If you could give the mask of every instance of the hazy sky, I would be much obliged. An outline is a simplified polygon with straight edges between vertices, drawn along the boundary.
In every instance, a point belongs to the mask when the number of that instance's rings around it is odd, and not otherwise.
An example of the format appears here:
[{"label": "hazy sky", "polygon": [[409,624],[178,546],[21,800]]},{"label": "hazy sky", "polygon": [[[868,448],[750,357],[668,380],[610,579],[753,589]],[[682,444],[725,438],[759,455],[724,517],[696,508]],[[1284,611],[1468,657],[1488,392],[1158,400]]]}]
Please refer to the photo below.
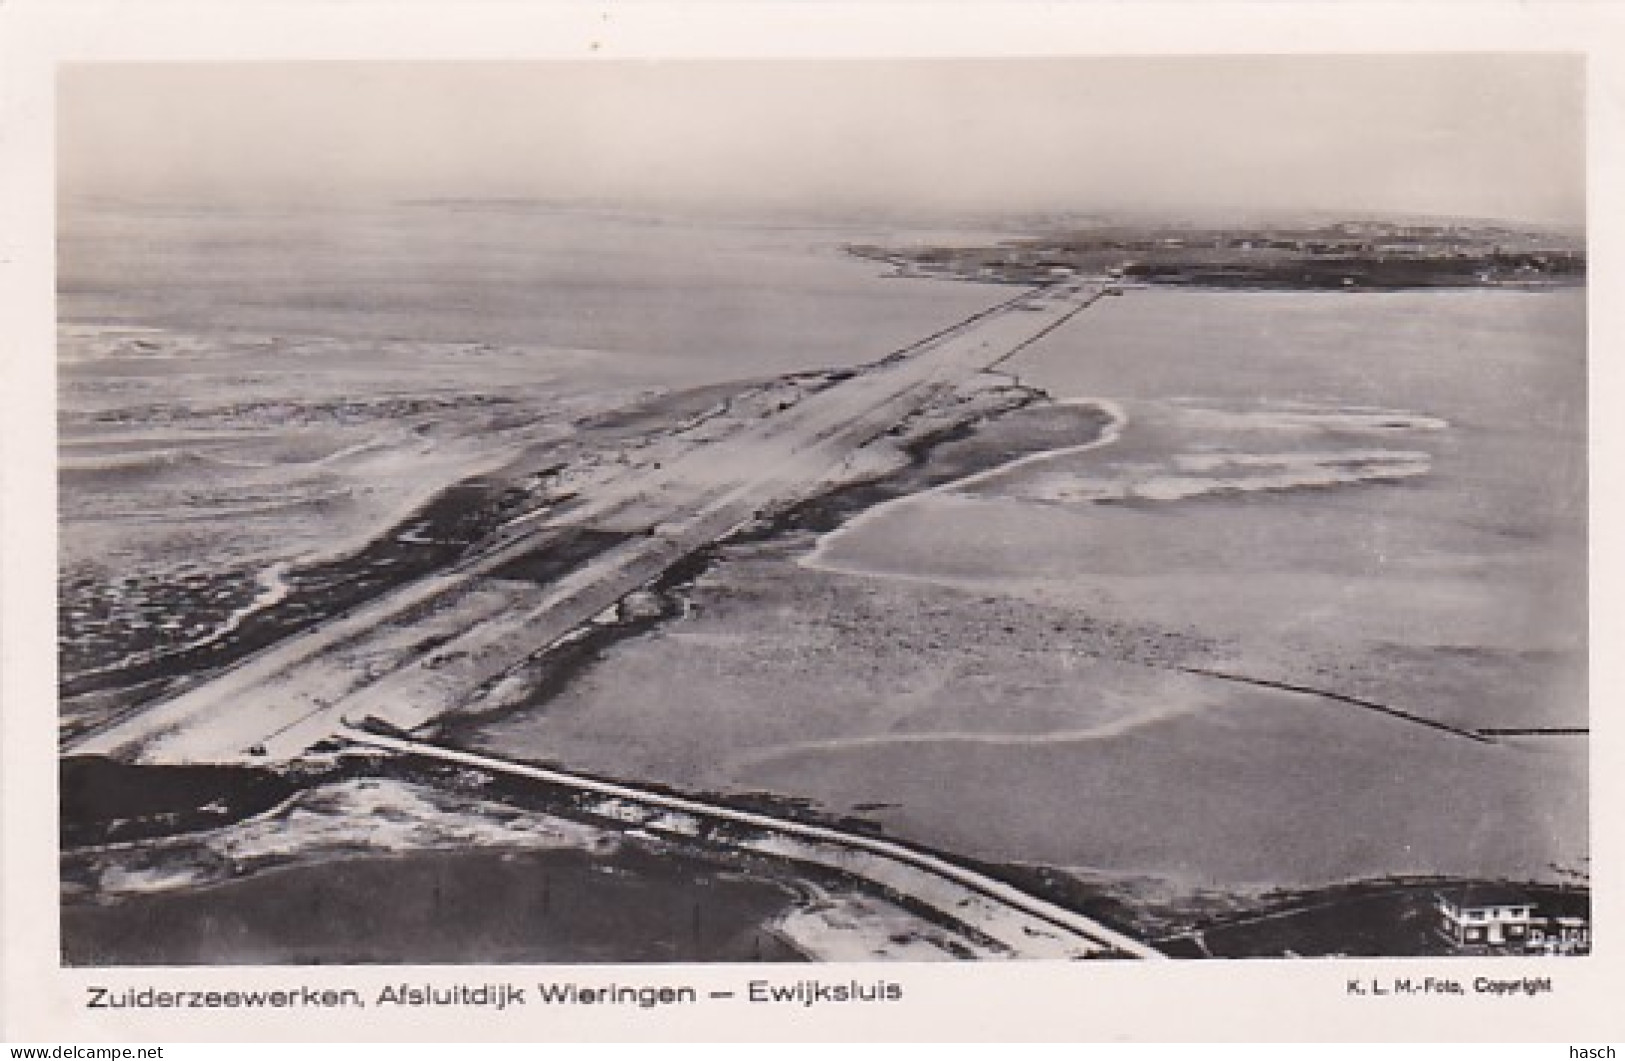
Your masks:
[{"label": "hazy sky", "polygon": [[63,193],[209,201],[226,198],[310,201],[428,196],[506,196],[833,209],[1025,211],[1040,209],[1274,213],[1314,209],[1395,211],[1579,222],[1584,210],[1583,67],[1571,56],[1424,56],[825,62],[611,62],[508,64],[388,64],[368,63],[68,66],[60,79],[60,174]]}]

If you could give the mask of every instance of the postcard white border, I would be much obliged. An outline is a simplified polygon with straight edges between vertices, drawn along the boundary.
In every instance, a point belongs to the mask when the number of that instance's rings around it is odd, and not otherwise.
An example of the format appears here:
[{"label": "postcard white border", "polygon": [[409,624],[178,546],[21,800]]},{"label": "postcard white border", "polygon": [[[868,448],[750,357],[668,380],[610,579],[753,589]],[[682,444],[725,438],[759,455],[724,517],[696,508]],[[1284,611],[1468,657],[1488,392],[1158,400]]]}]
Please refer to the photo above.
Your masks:
[{"label": "postcard white border", "polygon": [[[1618,808],[1625,805],[1615,698],[1624,685],[1622,564],[1609,542],[1625,541],[1619,484],[1625,467],[1621,248],[1625,246],[1625,6],[1551,3],[738,4],[648,3],[542,5],[519,2],[86,2],[41,0],[0,6],[0,314],[4,325],[0,486],[0,680],[4,847],[0,902],[5,944],[0,1037],[11,1041],[752,1040],[1538,1040],[1575,1042],[1622,1039],[1625,929]],[[896,1005],[803,1008],[721,1004],[656,1010],[553,1008],[510,1019],[476,1012],[91,1013],[82,1006],[88,983],[238,986],[302,983],[370,987],[405,981],[530,981],[535,968],[62,970],[57,959],[58,876],[55,831],[54,533],[53,72],[63,61],[456,60],[606,60],[636,58],[837,58],[1530,51],[1584,53],[1588,66],[1593,633],[1592,754],[1596,954],[1583,960],[1495,960],[1493,975],[1553,976],[1555,992],[1540,997],[1376,1000],[1346,994],[1349,978],[1480,974],[1486,964],[1457,960],[819,966],[821,978],[900,981],[906,998]],[[731,966],[621,968],[621,979],[735,987],[756,975],[793,981],[795,972]],[[585,981],[607,981],[613,969],[582,969]]]}]

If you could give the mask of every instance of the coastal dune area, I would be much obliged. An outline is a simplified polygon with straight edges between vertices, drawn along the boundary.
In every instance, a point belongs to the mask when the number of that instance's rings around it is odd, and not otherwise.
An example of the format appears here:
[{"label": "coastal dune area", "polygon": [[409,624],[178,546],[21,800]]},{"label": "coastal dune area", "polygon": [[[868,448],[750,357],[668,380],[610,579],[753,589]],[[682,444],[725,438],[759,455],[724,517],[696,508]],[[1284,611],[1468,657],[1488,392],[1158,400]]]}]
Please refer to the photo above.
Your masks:
[{"label": "coastal dune area", "polygon": [[[323,214],[247,207],[198,213],[105,201],[75,207],[63,227],[58,419],[64,960],[71,964],[711,961],[1160,956],[1159,946],[1223,919],[1375,889],[1492,881],[1555,889],[1587,878],[1586,307],[1583,285],[1312,291],[1155,286],[1053,266],[1037,277],[905,275],[850,247],[1000,243],[1021,229],[996,232],[439,199]],[[1236,953],[1437,952],[1444,944],[1411,924],[1400,941],[1236,942]],[[1088,917],[1103,927],[1087,947],[1060,931]]]}]

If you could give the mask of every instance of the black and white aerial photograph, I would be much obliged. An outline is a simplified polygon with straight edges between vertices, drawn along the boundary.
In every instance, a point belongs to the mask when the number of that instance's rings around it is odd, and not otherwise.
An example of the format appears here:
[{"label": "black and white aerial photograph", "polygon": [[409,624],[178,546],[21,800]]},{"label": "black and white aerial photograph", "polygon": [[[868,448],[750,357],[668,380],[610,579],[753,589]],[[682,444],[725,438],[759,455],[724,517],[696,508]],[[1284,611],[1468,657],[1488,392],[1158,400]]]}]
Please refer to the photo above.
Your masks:
[{"label": "black and white aerial photograph", "polygon": [[1589,802],[1586,69],[1576,54],[1413,53],[929,59],[68,62],[56,73],[56,554],[61,966],[104,967],[878,963],[852,991],[888,991],[881,962],[1429,957],[1431,971],[1540,957],[1556,970],[1593,949]]}]

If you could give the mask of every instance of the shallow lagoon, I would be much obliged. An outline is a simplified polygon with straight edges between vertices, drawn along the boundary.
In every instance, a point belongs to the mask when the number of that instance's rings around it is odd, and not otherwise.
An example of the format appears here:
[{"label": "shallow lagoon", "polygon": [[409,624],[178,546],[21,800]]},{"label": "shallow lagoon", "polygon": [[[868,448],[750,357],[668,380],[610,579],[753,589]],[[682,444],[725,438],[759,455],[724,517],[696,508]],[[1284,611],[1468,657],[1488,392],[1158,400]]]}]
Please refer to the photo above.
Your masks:
[{"label": "shallow lagoon", "polygon": [[[1126,417],[1120,437],[1103,445],[887,506],[844,531],[730,550],[696,588],[686,617],[612,650],[547,706],[482,723],[465,737],[492,751],[706,791],[767,790],[874,817],[894,833],[972,856],[1053,864],[1189,889],[1297,885],[1395,873],[1538,877],[1587,857],[1585,737],[1476,742],[1341,703],[1191,675],[1182,666],[1340,691],[1463,728],[1585,725],[1584,293],[1263,294],[1138,291],[1101,303],[1009,366],[1060,398],[1107,400]],[[838,247],[869,234],[514,211],[439,210],[306,218],[115,212],[69,218],[62,253],[64,336],[64,556],[152,575],[274,562],[383,525],[402,505],[591,409],[652,391],[873,359],[999,299],[1002,288],[885,279]],[[473,392],[510,404],[434,407],[402,420],[392,402],[467,398]],[[212,400],[254,402],[254,414],[196,415]],[[344,419],[324,410],[357,397],[375,404]],[[227,494],[263,506],[264,517],[222,506]]]},{"label": "shallow lagoon", "polygon": [[1587,860],[1585,737],[1479,740],[1336,700],[1192,674],[1187,667],[1350,695],[1461,729],[1585,725],[1584,317],[1582,292],[1274,295],[1145,292],[1104,302],[1011,366],[1060,397],[1108,399],[1127,419],[1115,442],[889,504],[828,535],[729,553],[696,588],[689,617],[618,649],[545,708],[489,722],[472,738],[483,747],[704,789],[759,788],[816,799],[836,813],[859,810],[908,838],[987,859],[1043,862],[1122,879],[1157,878],[1179,890],[1301,886],[1398,873],[1540,878]]},{"label": "shallow lagoon", "polygon": [[1091,608],[1098,614],[1154,624],[1192,624],[1233,646],[1232,670],[1261,677],[1324,684],[1463,726],[1584,726],[1585,589],[1584,317],[1580,291],[1376,295],[1138,294],[1108,303],[1020,360],[1017,371],[1065,397],[1110,396],[1127,419],[1114,445],[1028,465],[965,490],[904,502],[823,544],[818,563],[833,570],[942,579]]}]

